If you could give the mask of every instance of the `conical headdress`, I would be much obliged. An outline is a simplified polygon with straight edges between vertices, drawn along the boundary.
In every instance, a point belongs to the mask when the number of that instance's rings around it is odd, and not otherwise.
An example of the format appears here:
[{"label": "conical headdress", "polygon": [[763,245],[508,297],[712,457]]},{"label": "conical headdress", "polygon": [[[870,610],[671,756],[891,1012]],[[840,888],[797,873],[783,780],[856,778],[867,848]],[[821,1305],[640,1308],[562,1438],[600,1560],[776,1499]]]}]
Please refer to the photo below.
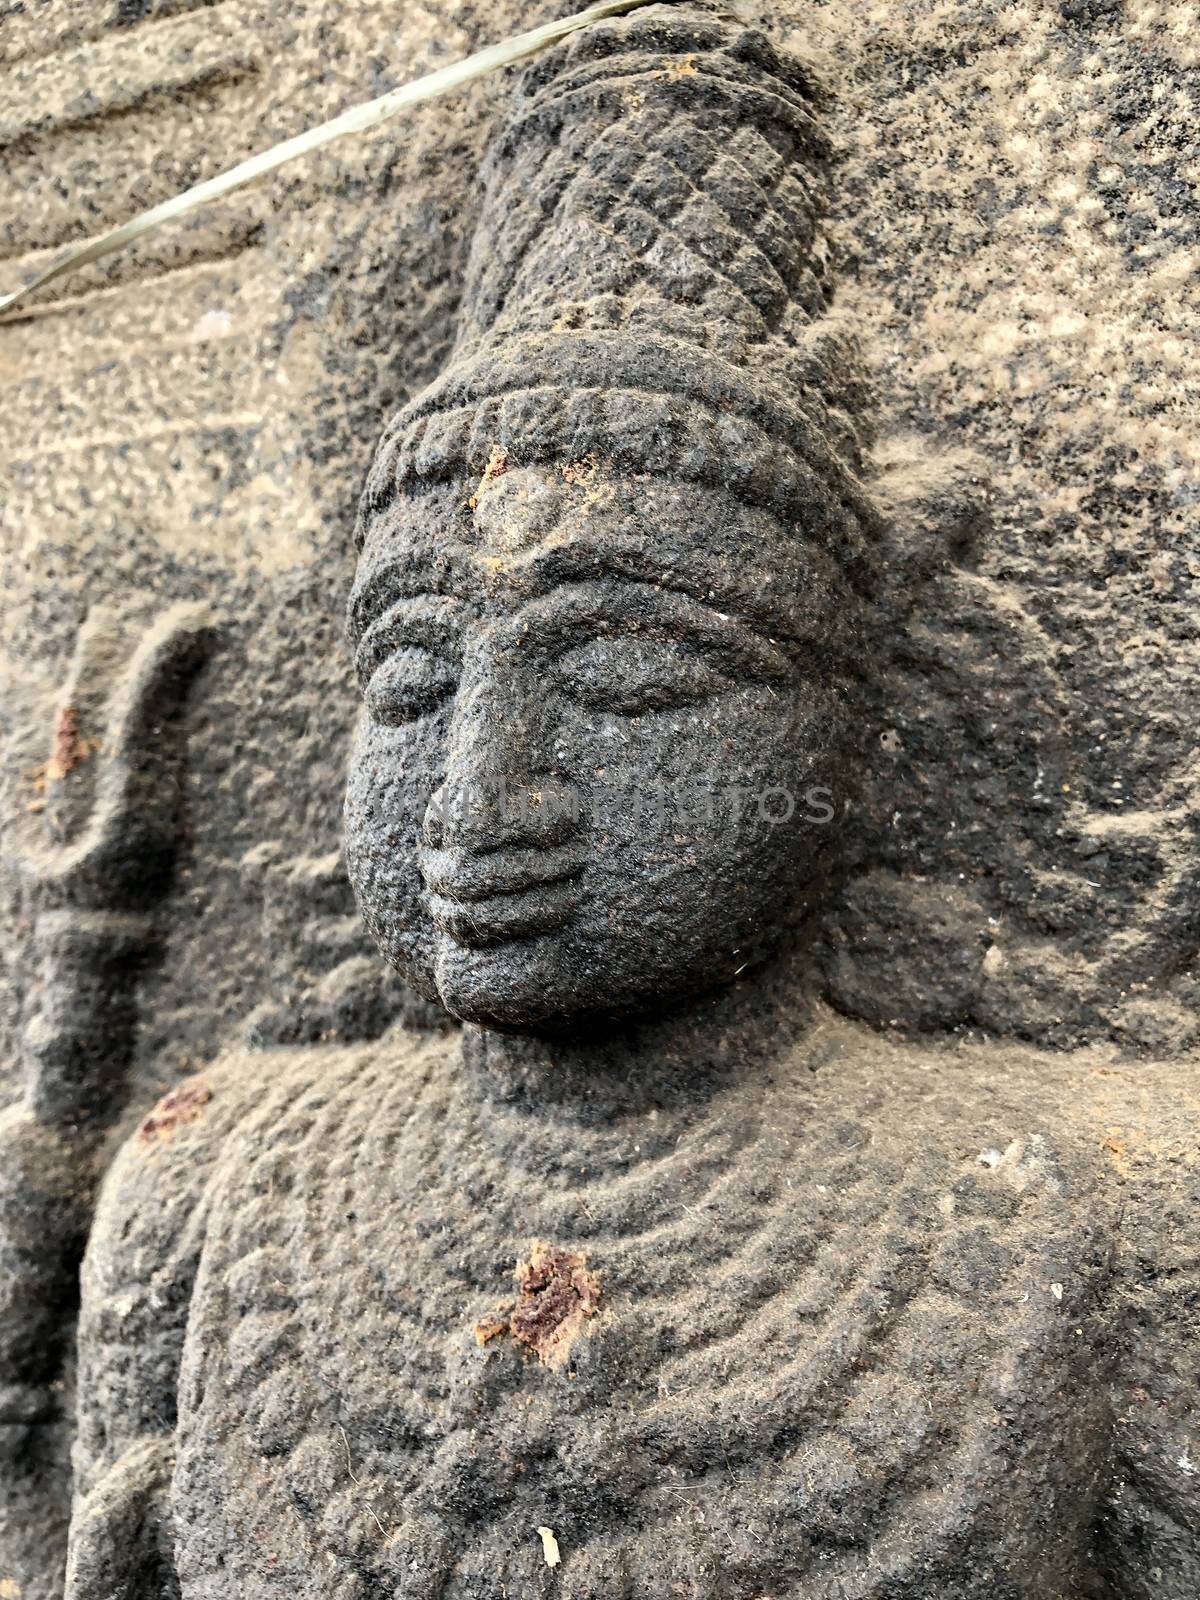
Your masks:
[{"label": "conical headdress", "polygon": [[859,479],[870,404],[854,341],[830,309],[820,218],[828,147],[817,121],[820,97],[809,73],[762,38],[692,6],[661,7],[590,29],[541,58],[522,78],[508,124],[492,145],[484,175],[485,197],[469,264],[455,351],[444,373],[393,418],[383,436],[361,505],[359,543],[386,536],[392,506],[430,482],[478,481],[499,449],[515,465],[598,459],[618,470],[717,485],[776,514],[853,570],[871,543],[874,514]]}]

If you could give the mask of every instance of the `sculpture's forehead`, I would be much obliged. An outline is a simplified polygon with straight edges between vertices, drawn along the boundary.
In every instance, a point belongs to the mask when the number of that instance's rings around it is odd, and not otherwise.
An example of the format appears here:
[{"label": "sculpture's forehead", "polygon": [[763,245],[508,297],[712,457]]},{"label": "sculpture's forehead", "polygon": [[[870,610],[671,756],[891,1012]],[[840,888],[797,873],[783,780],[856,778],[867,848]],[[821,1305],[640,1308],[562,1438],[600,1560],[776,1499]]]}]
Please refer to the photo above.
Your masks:
[{"label": "sculpture's forehead", "polygon": [[840,586],[831,562],[767,510],[745,505],[732,494],[645,475],[611,476],[589,460],[564,467],[515,467],[497,461],[467,493],[443,491],[394,508],[386,523],[373,526],[361,558],[351,609],[351,631],[359,632],[396,594],[455,594],[497,614],[512,610],[558,586],[597,578],[653,584],[684,591],[719,610],[739,612],[784,636],[820,633],[837,607]]}]

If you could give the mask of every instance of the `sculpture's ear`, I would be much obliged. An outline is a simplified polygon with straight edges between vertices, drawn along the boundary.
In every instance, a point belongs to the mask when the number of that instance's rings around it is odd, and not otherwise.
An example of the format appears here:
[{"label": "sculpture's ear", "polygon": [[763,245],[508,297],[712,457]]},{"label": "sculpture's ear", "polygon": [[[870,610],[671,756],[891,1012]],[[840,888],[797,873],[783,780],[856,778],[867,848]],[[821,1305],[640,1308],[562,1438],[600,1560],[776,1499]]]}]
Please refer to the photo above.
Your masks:
[{"label": "sculpture's ear", "polygon": [[961,450],[931,454],[924,440],[890,439],[875,455],[880,475],[872,486],[885,523],[872,601],[873,637],[862,658],[859,785],[844,833],[845,882],[824,919],[817,955],[830,1001],[844,1011],[879,1025],[919,1028],[977,1027],[1066,1047],[1106,1035],[1136,1049],[1168,1055],[1192,1046],[1200,1033],[1196,908],[1200,869],[1200,770],[1188,762],[1156,806],[1088,808],[1089,781],[1072,743],[1079,710],[1057,670],[1058,643],[1046,632],[1026,593],[990,573],[983,558],[991,500],[980,460]]},{"label": "sculpture's ear", "polygon": [[927,581],[950,568],[973,568],[990,529],[989,473],[981,457],[966,449],[931,450],[928,438],[896,434],[883,439],[872,453],[872,493],[882,513],[883,530],[875,601],[886,615],[880,620],[895,619],[910,609]]},{"label": "sculpture's ear", "polygon": [[1012,590],[977,570],[990,522],[987,472],[978,458],[963,450],[932,451],[925,440],[892,436],[875,451],[872,489],[882,524],[870,601],[871,647],[863,653],[860,785],[845,828],[846,880],[825,921],[819,957],[828,996],[838,1008],[877,1024],[920,1028],[980,1025],[1006,1007],[1006,1022],[1035,1032],[1044,1014],[1062,1018],[1067,999],[1044,978],[1021,994],[994,998],[1025,947],[1039,939],[1026,925],[1037,870],[1054,862],[1071,788],[1064,764],[1068,709],[1047,642]]}]

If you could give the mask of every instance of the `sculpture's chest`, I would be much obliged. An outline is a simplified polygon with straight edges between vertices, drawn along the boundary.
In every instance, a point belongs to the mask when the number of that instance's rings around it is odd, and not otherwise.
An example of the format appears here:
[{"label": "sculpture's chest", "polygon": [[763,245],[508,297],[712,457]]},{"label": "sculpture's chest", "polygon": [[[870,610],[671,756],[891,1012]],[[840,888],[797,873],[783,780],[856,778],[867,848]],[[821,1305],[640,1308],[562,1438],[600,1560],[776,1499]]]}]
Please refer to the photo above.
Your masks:
[{"label": "sculpture's chest", "polygon": [[[483,1125],[456,1099],[434,1092],[400,1096],[359,1082],[258,1122],[232,1154],[210,1216],[181,1387],[177,1517],[184,1594],[277,1594],[492,1596],[561,1592],[582,1596],[898,1594],[945,1563],[968,1572],[986,1555],[996,1595],[1004,1573],[1052,1558],[1069,1566],[1072,1529],[1043,1527],[1008,1473],[1015,1454],[1037,1458],[1041,1496],[1063,1457],[1063,1427],[1081,1430],[1096,1388],[1087,1350],[1092,1287],[1079,1231],[1051,1162],[1015,1147],[993,1168],[933,1150],[918,1177],[862,1122],[803,1133],[783,1102],[739,1123],[592,1134]],[[536,1337],[513,1337],[514,1269],[540,1239],[588,1276],[545,1306],[552,1366],[540,1361]],[[553,1529],[563,1566],[548,1567],[538,1528]]]}]

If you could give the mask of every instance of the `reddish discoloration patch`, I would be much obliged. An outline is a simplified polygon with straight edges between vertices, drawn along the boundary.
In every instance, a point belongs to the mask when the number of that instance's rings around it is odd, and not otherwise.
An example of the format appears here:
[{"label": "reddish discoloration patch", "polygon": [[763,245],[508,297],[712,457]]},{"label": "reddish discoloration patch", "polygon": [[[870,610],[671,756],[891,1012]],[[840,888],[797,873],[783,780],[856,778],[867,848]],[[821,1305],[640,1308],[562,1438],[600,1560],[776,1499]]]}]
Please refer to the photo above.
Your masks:
[{"label": "reddish discoloration patch", "polygon": [[601,1292],[598,1277],[587,1270],[585,1255],[538,1241],[533,1245],[528,1259],[517,1263],[516,1274],[519,1286],[518,1300],[507,1325],[515,1341],[535,1354],[542,1364],[556,1367],[566,1363],[572,1346],[588,1320],[596,1314]]},{"label": "reddish discoloration patch", "polygon": [[477,489],[468,501],[468,505],[473,511],[478,503],[479,496],[487,485],[508,472],[510,464],[506,450],[500,444],[493,444]]},{"label": "reddish discoloration patch", "polygon": [[588,452],[584,456],[561,467],[560,472],[565,481],[572,484],[587,484],[595,477],[600,461],[594,452]]},{"label": "reddish discoloration patch", "polygon": [[137,1136],[140,1142],[149,1143],[170,1136],[178,1125],[196,1120],[201,1114],[203,1108],[212,1098],[212,1090],[204,1080],[195,1080],[181,1085],[163,1097],[141,1123]]},{"label": "reddish discoloration patch", "polygon": [[509,459],[503,446],[495,444],[491,449],[487,463],[480,484],[485,484],[505,474],[509,468]]},{"label": "reddish discoloration patch", "polygon": [[[35,770],[32,780],[34,789],[41,795],[49,785],[60,782],[70,773],[96,752],[99,747],[98,741],[84,739],[81,735],[78,709],[71,705],[63,705],[56,712],[53,740],[53,752],[49,761]],[[45,810],[46,800],[36,800],[26,808],[32,812]]]},{"label": "reddish discoloration patch", "polygon": [[473,1334],[477,1344],[483,1347],[493,1339],[502,1335],[509,1331],[509,1319],[502,1317],[494,1316],[481,1319],[474,1327]]},{"label": "reddish discoloration patch", "polygon": [[48,777],[55,779],[63,777],[75,768],[85,757],[86,753],[80,737],[78,709],[69,705],[59,707],[55,721],[53,754],[47,770]]}]

